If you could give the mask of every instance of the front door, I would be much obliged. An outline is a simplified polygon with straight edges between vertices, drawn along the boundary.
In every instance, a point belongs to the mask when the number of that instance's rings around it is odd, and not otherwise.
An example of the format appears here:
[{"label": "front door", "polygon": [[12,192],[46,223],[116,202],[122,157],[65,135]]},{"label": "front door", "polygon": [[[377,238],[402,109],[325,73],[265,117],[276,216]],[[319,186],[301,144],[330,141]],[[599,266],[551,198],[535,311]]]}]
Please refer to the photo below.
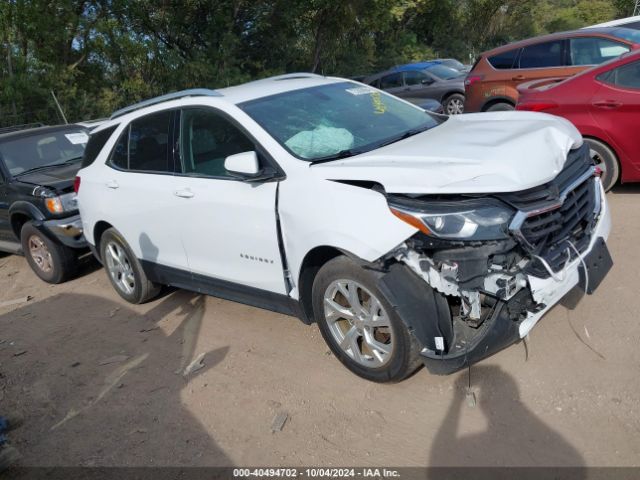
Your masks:
[{"label": "front door", "polygon": [[175,188],[182,201],[180,229],[184,246],[195,281],[213,279],[282,294],[286,293],[278,239],[276,212],[277,182],[247,183],[230,174],[224,167],[225,160],[229,155],[256,150],[256,145],[224,115],[211,108],[195,107],[182,110],[179,129],[180,169],[182,173],[177,176]]}]

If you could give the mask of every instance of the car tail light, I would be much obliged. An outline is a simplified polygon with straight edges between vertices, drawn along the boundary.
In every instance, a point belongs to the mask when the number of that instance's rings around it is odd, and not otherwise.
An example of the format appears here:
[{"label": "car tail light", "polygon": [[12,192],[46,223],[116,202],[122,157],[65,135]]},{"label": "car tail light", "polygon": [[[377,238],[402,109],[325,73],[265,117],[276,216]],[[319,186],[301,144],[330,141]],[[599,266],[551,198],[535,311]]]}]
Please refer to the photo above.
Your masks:
[{"label": "car tail light", "polygon": [[559,106],[557,103],[548,101],[550,102],[532,102],[518,103],[516,106],[516,110],[527,111],[540,112],[556,108]]},{"label": "car tail light", "polygon": [[80,176],[76,176],[74,180],[74,190],[76,194],[79,192],[81,182],[81,178]]},{"label": "car tail light", "polygon": [[469,75],[465,80],[465,87],[469,87],[473,85],[475,83],[479,82],[483,79],[483,75]]}]

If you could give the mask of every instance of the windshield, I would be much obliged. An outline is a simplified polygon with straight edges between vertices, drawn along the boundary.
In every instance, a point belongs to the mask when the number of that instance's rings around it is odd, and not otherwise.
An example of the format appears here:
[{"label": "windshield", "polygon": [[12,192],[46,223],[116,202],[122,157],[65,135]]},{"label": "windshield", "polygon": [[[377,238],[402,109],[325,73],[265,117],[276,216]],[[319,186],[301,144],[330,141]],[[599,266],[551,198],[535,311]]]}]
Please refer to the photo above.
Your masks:
[{"label": "windshield", "polygon": [[288,92],[247,102],[239,106],[294,156],[305,161],[319,161],[345,157],[372,150],[381,146],[438,125],[439,121],[425,111],[370,87],[347,82],[341,82]]},{"label": "windshield", "polygon": [[621,39],[640,44],[640,30],[637,30],[629,28],[617,28],[611,32],[612,35]]},{"label": "windshield", "polygon": [[0,143],[0,155],[11,175],[14,176],[37,168],[69,162],[81,159],[88,139],[87,130],[80,128],[64,130],[26,136]]},{"label": "windshield", "polygon": [[441,64],[432,66],[426,69],[429,73],[443,80],[447,80],[459,77],[464,74],[459,71]]}]

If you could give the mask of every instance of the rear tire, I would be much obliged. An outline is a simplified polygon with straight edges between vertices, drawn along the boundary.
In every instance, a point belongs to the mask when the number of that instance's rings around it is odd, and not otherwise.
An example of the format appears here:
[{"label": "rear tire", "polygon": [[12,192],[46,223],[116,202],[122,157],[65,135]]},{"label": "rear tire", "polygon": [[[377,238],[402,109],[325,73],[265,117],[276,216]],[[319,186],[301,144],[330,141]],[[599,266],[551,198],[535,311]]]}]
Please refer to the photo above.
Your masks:
[{"label": "rear tire", "polygon": [[119,232],[113,228],[108,228],[100,238],[100,255],[109,279],[116,292],[129,303],[136,304],[141,304],[157,296],[160,290],[160,286],[153,283],[147,277],[140,262]]},{"label": "rear tire", "polygon": [[57,284],[64,282],[76,272],[77,268],[77,255],[75,250],[65,246],[51,239],[40,229],[35,226],[30,222],[26,222],[21,229],[21,245],[26,259],[30,267],[39,278],[48,283]]},{"label": "rear tire", "polygon": [[420,348],[418,343],[377,286],[377,273],[364,269],[345,256],[340,256],[331,260],[321,267],[313,283],[312,296],[314,316],[325,341],[333,353],[347,368],[360,377],[376,382],[399,382],[415,372],[422,364],[419,353]]},{"label": "rear tire", "polygon": [[588,145],[590,149],[590,154],[595,163],[602,171],[601,181],[604,189],[607,192],[618,182],[620,170],[616,154],[614,153],[612,149],[605,144],[597,140],[590,138],[585,138],[585,141]]},{"label": "rear tire", "polygon": [[511,111],[516,110],[514,106],[508,103],[504,102],[500,102],[495,104],[494,104],[489,107],[485,110],[486,112],[507,111]]},{"label": "rear tire", "polygon": [[464,113],[464,108],[465,96],[461,94],[456,93],[451,95],[446,98],[443,105],[444,109],[444,113],[448,115],[456,115]]}]

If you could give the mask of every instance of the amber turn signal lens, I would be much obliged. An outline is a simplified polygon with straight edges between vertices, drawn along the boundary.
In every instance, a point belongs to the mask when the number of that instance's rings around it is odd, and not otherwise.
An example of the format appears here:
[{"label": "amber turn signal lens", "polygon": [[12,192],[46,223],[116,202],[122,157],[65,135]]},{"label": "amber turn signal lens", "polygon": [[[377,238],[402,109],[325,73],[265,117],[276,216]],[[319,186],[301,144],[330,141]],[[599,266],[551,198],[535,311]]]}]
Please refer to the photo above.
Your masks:
[{"label": "amber turn signal lens", "polygon": [[424,223],[414,216],[401,211],[390,207],[390,211],[397,217],[406,223],[416,228],[427,235],[431,235],[431,232]]},{"label": "amber turn signal lens", "polygon": [[45,201],[45,205],[48,211],[52,213],[62,213],[64,210],[61,202],[59,198],[57,197],[52,197],[50,198],[46,198]]}]

